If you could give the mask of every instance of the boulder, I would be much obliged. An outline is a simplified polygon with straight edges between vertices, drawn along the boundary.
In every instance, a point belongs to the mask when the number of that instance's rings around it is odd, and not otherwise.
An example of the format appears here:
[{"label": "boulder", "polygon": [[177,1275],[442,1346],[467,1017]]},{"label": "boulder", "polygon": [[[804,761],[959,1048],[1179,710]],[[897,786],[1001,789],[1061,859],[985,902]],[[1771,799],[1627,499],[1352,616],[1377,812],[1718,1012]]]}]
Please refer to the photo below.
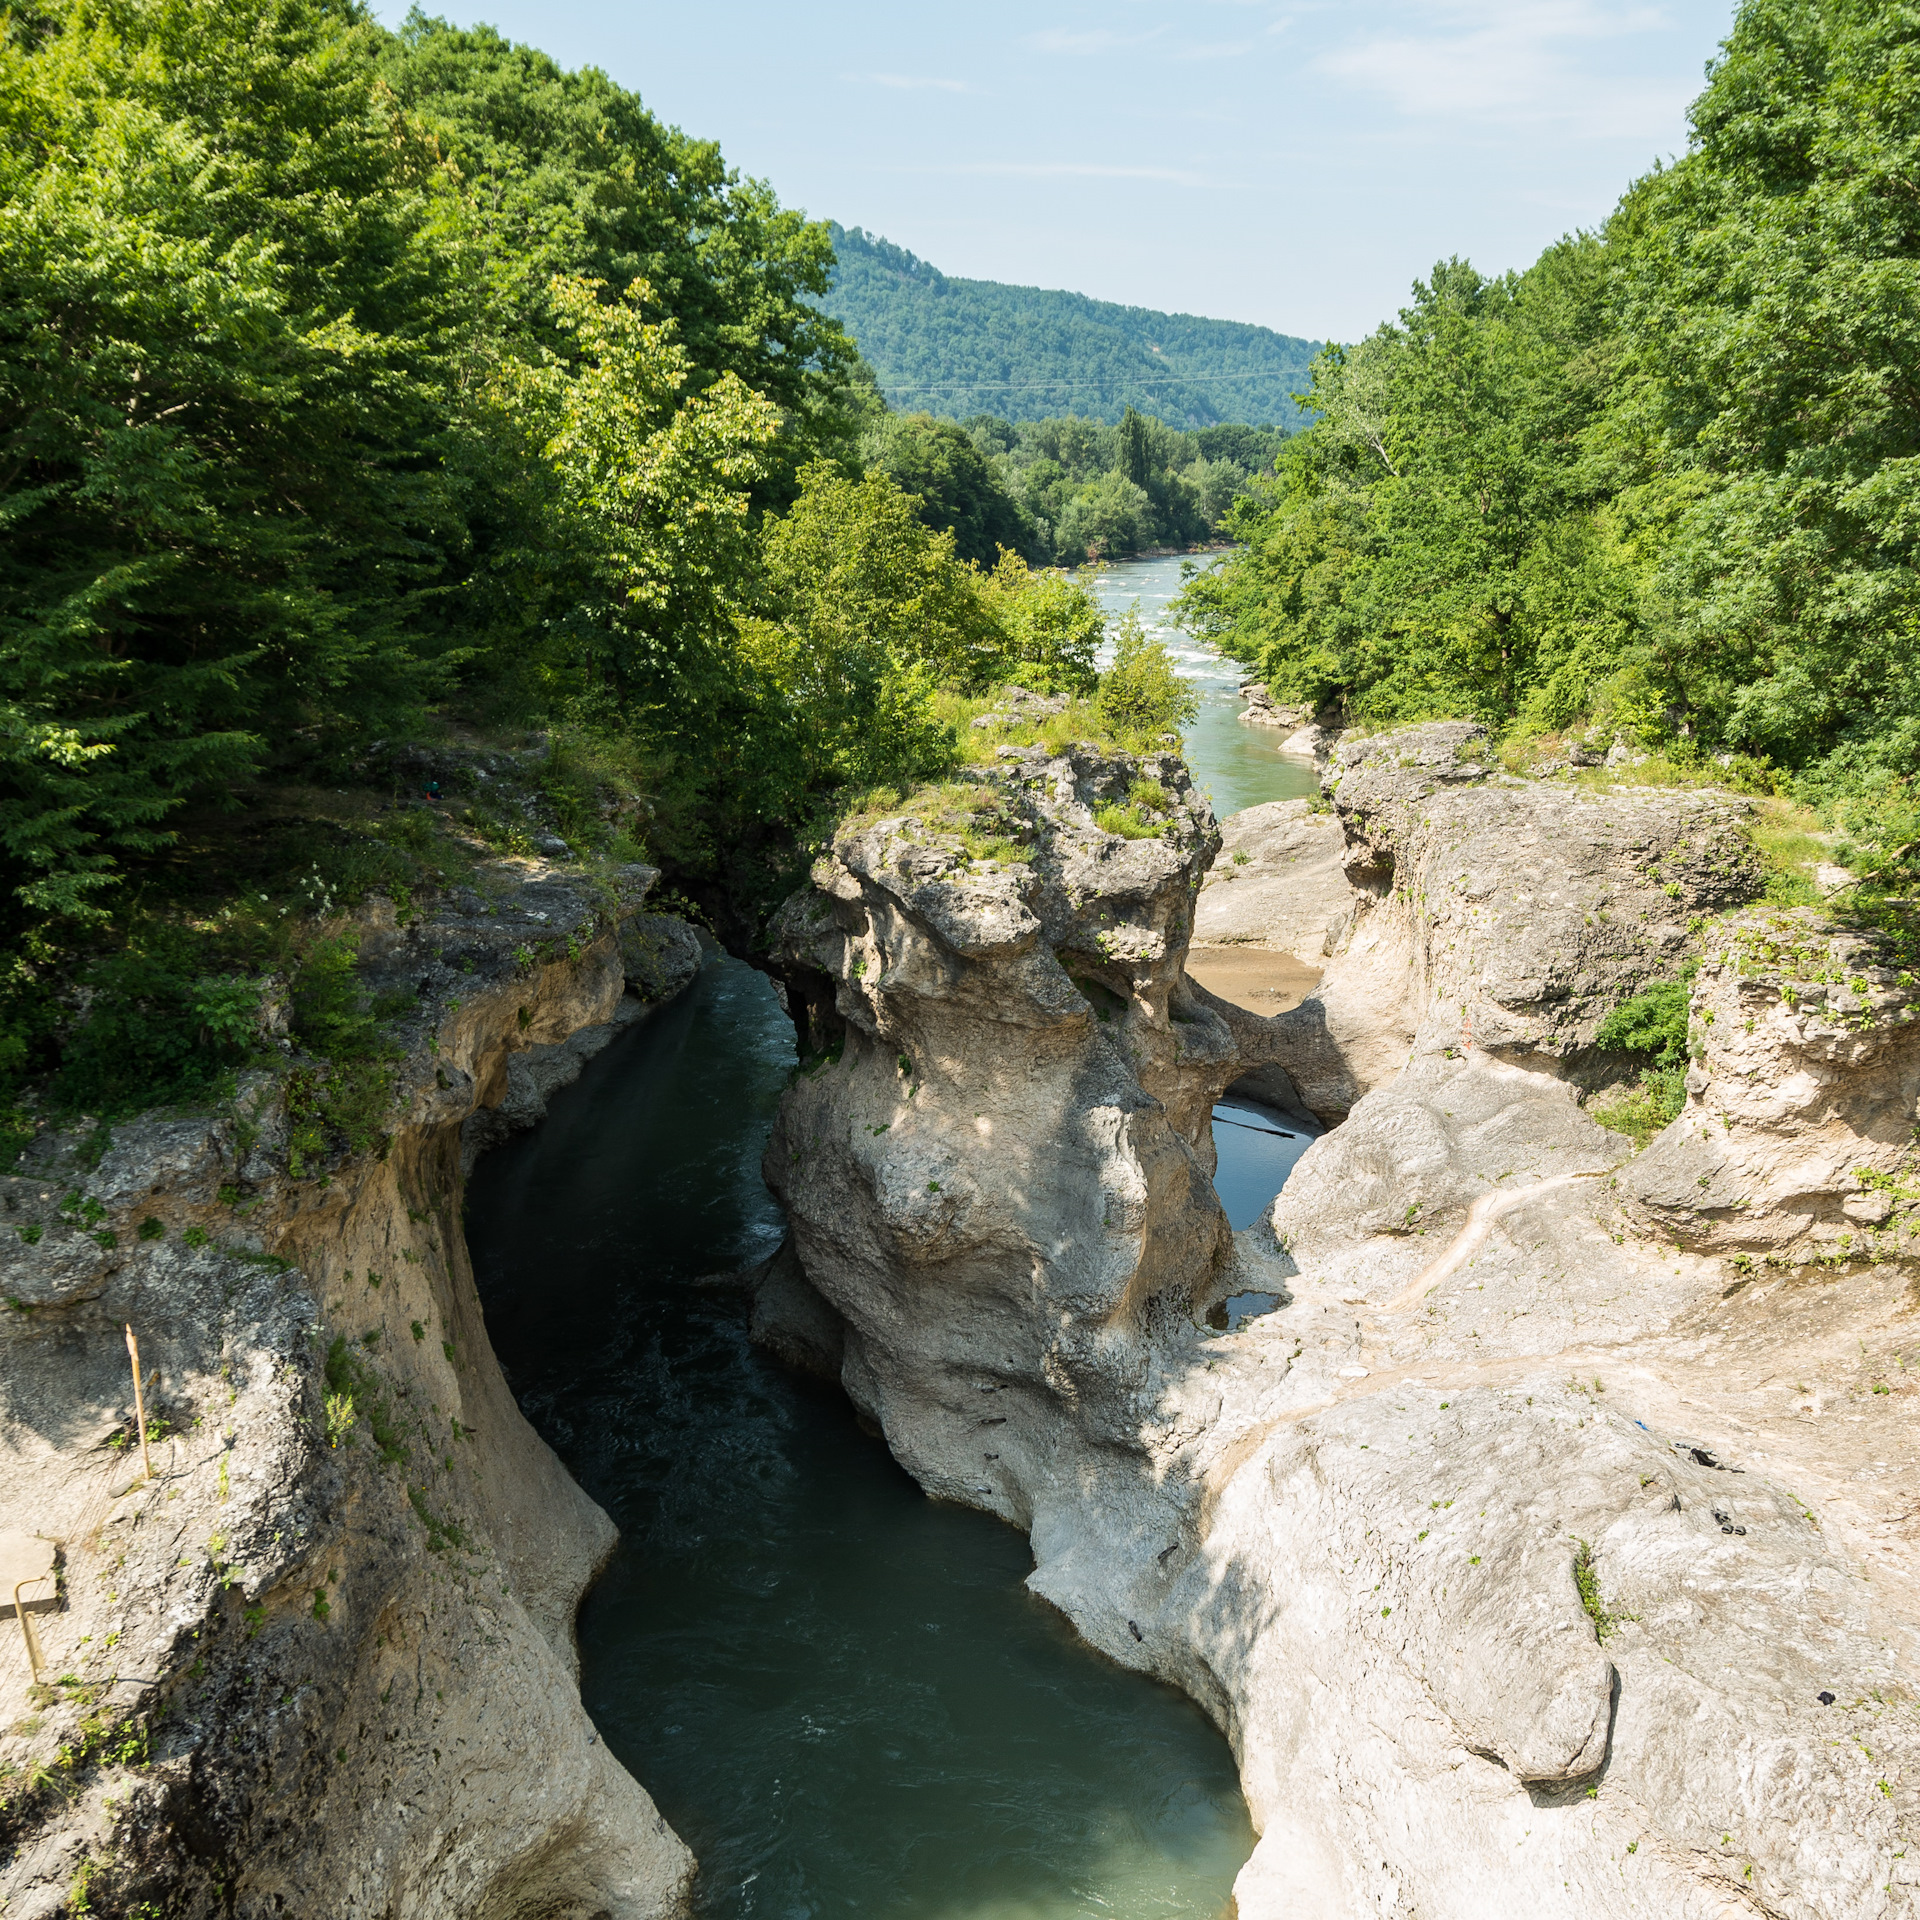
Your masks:
[{"label": "boulder", "polygon": [[704,954],[699,934],[685,920],[670,914],[638,913],[623,922],[620,932],[620,950],[628,989],[643,1004],[658,1004],[674,997],[692,982],[703,964]]},{"label": "boulder", "polygon": [[1243,724],[1282,728],[1292,734],[1313,718],[1312,706],[1275,704],[1264,682],[1242,682],[1238,692],[1247,705],[1238,717]]}]

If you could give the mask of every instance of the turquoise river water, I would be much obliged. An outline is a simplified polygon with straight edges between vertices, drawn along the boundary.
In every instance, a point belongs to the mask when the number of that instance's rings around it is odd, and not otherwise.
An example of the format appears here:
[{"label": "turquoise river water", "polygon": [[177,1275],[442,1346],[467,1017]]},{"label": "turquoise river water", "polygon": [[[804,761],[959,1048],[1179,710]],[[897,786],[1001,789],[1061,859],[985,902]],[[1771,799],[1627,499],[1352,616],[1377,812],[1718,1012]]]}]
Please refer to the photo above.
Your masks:
[{"label": "turquoise river water", "polygon": [[[783,1223],[759,1176],[759,1156],[794,1058],[793,1034],[763,975],[716,955],[686,995],[622,1035],[553,1100],[546,1123],[481,1160],[469,1189],[468,1232],[492,1339],[523,1409],[621,1529],[621,1546],[580,1617],[584,1700],[602,1734],[701,1860],[696,1911],[708,1920],[797,1920],[855,1914],[882,1920],[1216,1920],[1253,1839],[1226,1742],[1189,1700],[1096,1656],[1022,1582],[1032,1563],[1024,1539],[994,1519],[925,1499],[837,1392],[792,1375],[748,1344],[742,1295],[701,1281],[770,1253]],[[1205,690],[1189,756],[1222,811],[1304,791],[1302,772],[1232,720],[1232,665],[1181,640],[1182,666]],[[1301,1150],[1276,1117],[1223,1107],[1221,1196],[1241,1226]],[[1101,585],[1110,607],[1137,593],[1151,621],[1179,584],[1178,561],[1112,569]]]}]

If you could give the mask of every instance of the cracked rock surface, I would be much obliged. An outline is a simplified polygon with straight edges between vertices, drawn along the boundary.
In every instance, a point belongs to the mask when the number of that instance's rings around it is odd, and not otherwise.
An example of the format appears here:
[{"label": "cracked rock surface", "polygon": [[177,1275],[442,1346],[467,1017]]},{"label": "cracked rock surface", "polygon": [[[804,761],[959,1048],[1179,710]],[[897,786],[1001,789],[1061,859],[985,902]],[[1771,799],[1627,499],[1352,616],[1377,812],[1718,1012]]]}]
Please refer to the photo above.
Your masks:
[{"label": "cracked rock surface", "polygon": [[1598,1025],[1616,1004],[1698,956],[1690,927],[1702,917],[1757,897],[1764,876],[1743,830],[1750,808],[1731,796],[1643,788],[1597,793],[1514,779],[1500,771],[1484,727],[1447,721],[1340,742],[1323,777],[1345,840],[1343,867],[1357,897],[1326,980],[1276,1028],[1286,1037],[1280,1056],[1310,1108],[1333,1119],[1403,1068],[1414,1051],[1449,1044],[1548,1060],[1606,1077],[1606,1062],[1593,1058]]}]

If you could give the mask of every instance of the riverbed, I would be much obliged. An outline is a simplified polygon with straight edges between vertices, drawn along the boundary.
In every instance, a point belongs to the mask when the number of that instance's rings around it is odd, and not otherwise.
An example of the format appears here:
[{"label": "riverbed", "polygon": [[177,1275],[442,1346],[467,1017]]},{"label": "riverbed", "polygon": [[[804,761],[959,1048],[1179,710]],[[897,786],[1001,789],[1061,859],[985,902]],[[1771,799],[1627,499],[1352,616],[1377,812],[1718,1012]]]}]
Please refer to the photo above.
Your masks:
[{"label": "riverbed", "polygon": [[699,1914],[780,1919],[858,1913],[915,1920],[1140,1920],[1221,1914],[1253,1837],[1226,1742],[1184,1695],[1106,1663],[1022,1583],[1032,1563],[1024,1538],[992,1518],[926,1499],[836,1391],[797,1377],[748,1344],[744,1295],[704,1277],[760,1259],[778,1243],[782,1221],[758,1174],[759,1154],[794,1057],[793,1032],[760,973],[716,955],[685,995],[615,1041],[553,1105],[543,1126],[483,1158],[472,1181],[467,1228],[492,1339],[523,1409],[621,1529],[621,1546],[580,1616],[583,1697],[597,1727],[700,1859]]},{"label": "riverbed", "polygon": [[[468,1234],[493,1344],[524,1411],[621,1529],[621,1544],[579,1619],[583,1697],[599,1731],[701,1860],[696,1912],[706,1920],[791,1920],[856,1913],[892,1920],[1215,1920],[1254,1839],[1227,1742],[1184,1695],[1105,1662],[1023,1584],[1032,1562],[1024,1539],[992,1518],[925,1498],[835,1389],[793,1375],[747,1341],[747,1295],[727,1279],[777,1246],[783,1222],[759,1175],[759,1157],[794,1060],[794,1034],[763,975],[716,952],[688,992],[621,1036],[555,1097],[543,1125],[483,1158],[469,1187]],[[1098,589],[1110,613],[1137,602],[1203,696],[1185,750],[1219,812],[1312,791],[1312,769],[1236,719],[1238,667],[1165,627],[1179,560],[1112,567]],[[1286,1119],[1226,1102],[1217,1111],[1221,1195],[1235,1226],[1247,1224],[1308,1142]]]},{"label": "riverbed", "polygon": [[[1218,818],[1272,801],[1311,797],[1318,792],[1318,770],[1310,757],[1282,754],[1280,730],[1244,725],[1237,716],[1245,707],[1237,691],[1247,669],[1173,625],[1167,612],[1192,568],[1211,564],[1209,556],[1171,556],[1112,564],[1096,576],[1095,593],[1111,623],[1135,608],[1148,631],[1167,645],[1179,673],[1200,695],[1199,711],[1183,732],[1183,753],[1196,784],[1208,794]],[[1215,1188],[1234,1228],[1251,1226],[1271,1202],[1319,1129],[1235,1098],[1214,1107]]]}]

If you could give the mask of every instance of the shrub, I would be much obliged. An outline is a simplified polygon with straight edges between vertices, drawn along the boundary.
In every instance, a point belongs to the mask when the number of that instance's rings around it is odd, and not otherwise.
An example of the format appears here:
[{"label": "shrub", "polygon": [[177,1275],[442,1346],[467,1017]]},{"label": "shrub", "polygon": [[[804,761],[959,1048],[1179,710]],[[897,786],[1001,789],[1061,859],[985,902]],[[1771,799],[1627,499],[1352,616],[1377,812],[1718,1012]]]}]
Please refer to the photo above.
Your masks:
[{"label": "shrub", "polygon": [[243,975],[191,974],[182,970],[180,954],[160,951],[133,949],[97,964],[86,978],[92,993],[86,1018],[71,1038],[52,1090],[56,1106],[113,1120],[151,1105],[207,1098],[255,1048],[262,982]]},{"label": "shrub", "polygon": [[1136,608],[1128,611],[1115,630],[1113,660],[1100,680],[1097,703],[1105,724],[1121,739],[1144,744],[1191,721],[1199,708],[1199,697],[1193,688],[1180,678],[1165,644],[1147,633]]},{"label": "shrub", "polygon": [[1672,1066],[1685,1060],[1691,979],[1696,969],[1691,967],[1677,980],[1657,982],[1611,1011],[1601,1023],[1596,1036],[1598,1044],[1605,1048],[1649,1056],[1655,1066]]},{"label": "shrub", "polygon": [[1596,1036],[1599,1046],[1640,1056],[1645,1063],[1634,1087],[1594,1102],[1588,1112],[1598,1124],[1630,1137],[1640,1147],[1677,1116],[1684,1104],[1690,983],[1697,968],[1690,966],[1679,979],[1655,983],[1614,1009],[1600,1024]]}]

